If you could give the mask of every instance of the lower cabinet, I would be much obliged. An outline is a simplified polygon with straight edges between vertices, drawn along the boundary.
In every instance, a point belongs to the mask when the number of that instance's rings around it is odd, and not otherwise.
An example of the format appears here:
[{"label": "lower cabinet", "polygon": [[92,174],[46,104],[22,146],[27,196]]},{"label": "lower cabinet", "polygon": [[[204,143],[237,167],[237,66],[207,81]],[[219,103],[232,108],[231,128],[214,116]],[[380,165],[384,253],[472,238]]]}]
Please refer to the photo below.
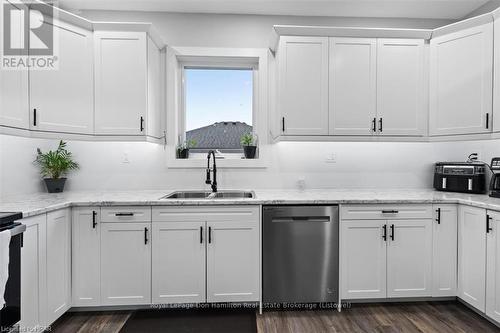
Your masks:
[{"label": "lower cabinet", "polygon": [[431,220],[394,220],[388,222],[387,226],[389,234],[387,245],[387,297],[418,297],[431,296],[432,292],[432,224]]},{"label": "lower cabinet", "polygon": [[432,279],[433,284],[432,291],[432,296],[437,297],[454,297],[457,293],[457,241],[458,233],[457,229],[458,219],[458,209],[457,205],[433,205],[434,212],[433,231],[433,265],[432,270],[433,274]]},{"label": "lower cabinet", "polygon": [[40,328],[46,325],[44,316],[45,302],[46,266],[46,214],[27,218],[22,220],[22,224],[26,225],[26,230],[23,235],[23,246],[21,249],[21,311],[20,332],[32,332],[43,331]]},{"label": "lower cabinet", "polygon": [[93,306],[100,305],[100,239],[101,235],[100,220],[100,207],[75,207],[72,213],[72,294],[73,306]]},{"label": "lower cabinet", "polygon": [[139,305],[151,303],[151,222],[113,222],[111,223],[102,223],[101,226],[101,305]]},{"label": "lower cabinet", "polygon": [[432,230],[431,220],[342,220],[341,225],[341,281],[342,299],[356,299],[430,296],[432,292]]},{"label": "lower cabinet", "polygon": [[226,208],[216,207],[163,207],[153,208],[153,258],[152,295],[153,303],[202,302],[248,302],[260,300],[260,220],[259,207],[251,206],[247,207],[230,207]]},{"label": "lower cabinet", "polygon": [[71,209],[64,209],[47,213],[46,248],[46,270],[47,274],[46,281],[46,312],[47,326],[55,321],[71,307],[71,246]]},{"label": "lower cabinet", "polygon": [[482,312],[485,311],[486,270],[486,210],[484,209],[467,206],[459,206],[459,213],[458,226],[459,230],[458,249],[458,297]]},{"label": "lower cabinet", "polygon": [[488,211],[487,240],[487,264],[486,287],[486,315],[500,323],[500,213]]}]

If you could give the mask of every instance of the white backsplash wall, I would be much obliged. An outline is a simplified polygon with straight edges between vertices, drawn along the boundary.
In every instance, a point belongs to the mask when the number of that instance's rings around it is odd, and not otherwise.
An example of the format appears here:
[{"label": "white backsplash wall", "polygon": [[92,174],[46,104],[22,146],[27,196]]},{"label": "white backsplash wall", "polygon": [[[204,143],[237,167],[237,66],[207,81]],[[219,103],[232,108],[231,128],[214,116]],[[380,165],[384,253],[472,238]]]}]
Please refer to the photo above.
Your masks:
[{"label": "white backsplash wall", "polygon": [[[432,187],[433,163],[442,160],[464,160],[470,152],[478,152],[483,160],[489,162],[492,156],[500,156],[500,140],[484,141],[429,143],[353,142],[283,142],[268,146],[271,150],[268,168],[262,169],[219,169],[218,180],[221,189],[235,188],[248,189],[298,188],[298,181],[303,180],[306,188],[428,188]],[[75,159],[81,164],[81,169],[69,175],[67,190],[123,190],[146,189],[199,189],[205,187],[204,181],[205,173],[203,169],[167,169],[165,154],[162,145],[140,142],[129,143],[121,142],[101,142],[69,141],[68,148],[73,152]],[[37,139],[0,135],[0,193],[4,196],[45,191],[37,169],[33,163],[37,146],[44,150],[57,148],[58,140]],[[326,159],[333,154],[335,158],[335,164]]]}]

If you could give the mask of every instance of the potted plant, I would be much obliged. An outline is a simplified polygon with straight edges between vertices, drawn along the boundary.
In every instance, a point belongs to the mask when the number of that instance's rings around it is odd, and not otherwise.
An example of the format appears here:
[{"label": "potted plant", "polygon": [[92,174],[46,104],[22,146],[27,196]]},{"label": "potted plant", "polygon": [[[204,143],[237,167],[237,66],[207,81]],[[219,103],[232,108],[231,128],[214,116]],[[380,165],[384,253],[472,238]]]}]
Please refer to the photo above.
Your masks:
[{"label": "potted plant", "polygon": [[66,142],[61,140],[58,147],[55,151],[49,151],[43,154],[39,147],[37,150],[37,156],[35,162],[40,168],[41,173],[49,193],[58,193],[63,191],[66,180],[63,176],[67,174],[69,171],[79,169],[79,164],[73,161],[72,153],[66,149]]},{"label": "potted plant", "polygon": [[246,133],[241,136],[240,140],[242,147],[243,145],[244,154],[245,158],[250,159],[254,159],[256,155],[257,146],[256,145],[256,139],[254,134],[250,133]]},{"label": "potted plant", "polygon": [[197,143],[195,140],[191,139],[178,144],[176,151],[176,157],[179,159],[185,159],[189,158],[189,149],[193,148],[195,147]]}]

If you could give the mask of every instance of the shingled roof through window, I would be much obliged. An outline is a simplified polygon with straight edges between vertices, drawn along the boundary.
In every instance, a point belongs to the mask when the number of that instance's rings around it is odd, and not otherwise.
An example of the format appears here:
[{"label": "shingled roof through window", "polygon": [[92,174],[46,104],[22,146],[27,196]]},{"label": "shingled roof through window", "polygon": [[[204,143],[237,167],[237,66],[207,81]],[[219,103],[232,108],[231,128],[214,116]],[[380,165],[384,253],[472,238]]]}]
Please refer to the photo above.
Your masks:
[{"label": "shingled roof through window", "polygon": [[252,132],[253,129],[251,125],[241,122],[225,121],[227,122],[217,122],[211,125],[206,126],[188,131],[186,133],[186,140],[194,140],[197,142],[196,149],[241,149],[240,139],[243,134]]}]

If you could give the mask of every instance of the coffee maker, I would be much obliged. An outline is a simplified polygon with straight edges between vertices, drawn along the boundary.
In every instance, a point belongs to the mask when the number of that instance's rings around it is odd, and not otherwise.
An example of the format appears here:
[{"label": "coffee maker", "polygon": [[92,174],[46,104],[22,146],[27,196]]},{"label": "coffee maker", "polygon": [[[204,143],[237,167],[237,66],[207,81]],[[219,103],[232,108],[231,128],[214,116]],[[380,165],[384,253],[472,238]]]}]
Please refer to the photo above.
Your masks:
[{"label": "coffee maker", "polygon": [[490,183],[490,192],[489,196],[492,197],[500,198],[500,157],[496,157],[492,159],[491,164],[492,177]]}]

